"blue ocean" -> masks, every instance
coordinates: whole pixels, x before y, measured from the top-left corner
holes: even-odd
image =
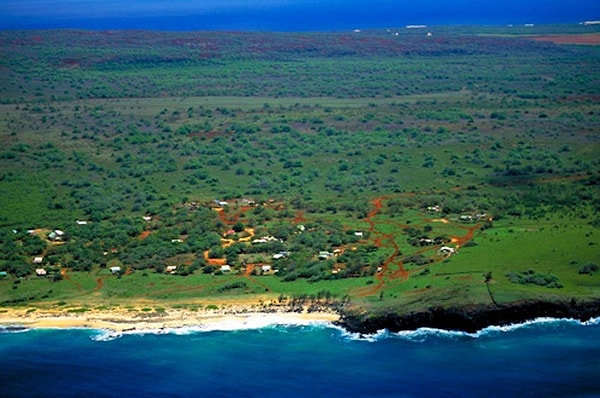
[[[483,25],[576,23],[600,18],[600,7],[597,0],[579,0],[572,2],[561,0],[505,0],[501,1],[471,0],[330,0],[323,1],[307,0],[238,0],[234,2],[216,1],[182,1],[164,2],[149,0],[131,0],[124,2],[113,0],[94,1],[52,0],[3,0],[0,4],[0,29],[37,29],[68,28],[100,30],[113,29],[144,29],[174,31],[219,30],[304,31],[336,31],[340,30],[399,27],[411,24],[442,25]]]
[[[105,331],[80,329],[65,330],[51,329],[0,332],[0,396],[5,397],[321,397],[600,397],[600,318],[586,322],[544,319],[504,328],[491,327],[474,334],[425,329],[411,332],[395,333],[382,332],[373,336],[357,336],[328,325],[272,326],[244,330],[212,331],[175,330],[168,333],[140,333],[115,336]]]

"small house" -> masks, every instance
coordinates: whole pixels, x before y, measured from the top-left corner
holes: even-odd
[[[327,251],[320,251],[318,255],[318,258],[322,260],[328,259],[329,258],[333,256],[333,253],[331,253]]]
[[[272,266],[270,265],[262,265],[261,269],[263,273],[270,272],[272,268]]]
[[[44,257],[40,256],[36,256],[38,257],[34,257],[32,261],[33,264],[42,264],[43,262]]]
[[[230,272],[231,270],[231,266],[229,265],[223,265],[220,267],[220,271],[223,272]]]
[[[0,278],[3,278],[7,276],[8,275],[6,271],[0,271]]]
[[[453,254],[457,251],[453,248],[448,246],[442,246],[439,250],[440,253],[448,255]]]
[[[35,271],[36,275],[42,277],[47,275],[47,271],[43,268],[37,268]]]
[[[288,251],[280,251],[280,252],[272,256],[273,259],[278,260],[282,258],[288,257],[289,253]]]
[[[55,229],[55,230],[49,233],[48,238],[49,240],[57,242],[65,240],[64,239],[65,235],[64,231],[57,229]]]
[[[177,266],[167,266],[166,268],[166,272],[170,274],[175,274],[176,272]]]
[[[117,274],[121,272],[121,267],[117,266],[112,266],[114,267],[110,267],[110,270],[111,274]]]

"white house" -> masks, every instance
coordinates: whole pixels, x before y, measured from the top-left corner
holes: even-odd
[[[114,267],[110,267],[110,271],[112,274],[116,274],[120,272],[121,271],[121,267],[117,266],[112,266]]]
[[[276,260],[286,257],[289,255],[289,252],[285,251],[282,251],[278,253],[273,255],[272,258]]]
[[[231,269],[230,265],[222,265],[220,268],[221,272],[230,272],[231,270]]]
[[[65,235],[64,231],[57,229],[56,229],[53,231],[48,235],[48,239],[52,240],[53,241],[61,241],[64,239]]]
[[[42,264],[43,262],[44,257],[42,256],[36,256],[38,257],[34,257],[32,261],[33,264]]]
[[[321,259],[327,259],[333,256],[333,253],[331,253],[327,251],[320,251],[318,255],[318,258]]]
[[[457,251],[453,248],[448,246],[442,246],[441,248],[440,246],[439,252],[443,254],[453,254]]]
[[[176,272],[177,266],[167,266],[166,268],[166,272],[172,274],[174,274]]]
[[[37,276],[45,276],[47,275],[47,271],[45,269],[41,268],[37,268],[35,271]]]
[[[261,269],[263,273],[268,272],[270,272],[272,268],[272,266],[270,265],[262,265]]]

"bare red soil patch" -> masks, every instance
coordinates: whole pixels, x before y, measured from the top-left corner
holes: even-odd
[[[537,41],[551,42],[557,44],[585,45],[600,45],[600,34],[572,34],[570,35],[554,35],[538,36],[530,39]]]
[[[300,211],[297,211],[294,220],[293,218],[293,223],[298,223],[305,222],[306,220],[303,215],[303,212],[299,210]]]
[[[142,240],[148,237],[152,232],[153,231],[145,230],[139,235],[139,239]]]

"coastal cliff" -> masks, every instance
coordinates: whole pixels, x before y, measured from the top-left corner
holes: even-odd
[[[415,330],[423,327],[470,332],[474,332],[493,325],[500,326],[523,322],[541,317],[564,318],[571,318],[584,321],[594,317],[600,316],[600,298],[590,301],[555,301],[551,302],[543,301],[523,301],[497,306],[472,306],[453,308],[436,307],[407,313],[401,313],[393,309],[387,309],[372,313],[361,309],[351,308],[344,310],[337,324],[352,332],[364,334],[371,334],[383,329],[395,332],[406,330]]]

